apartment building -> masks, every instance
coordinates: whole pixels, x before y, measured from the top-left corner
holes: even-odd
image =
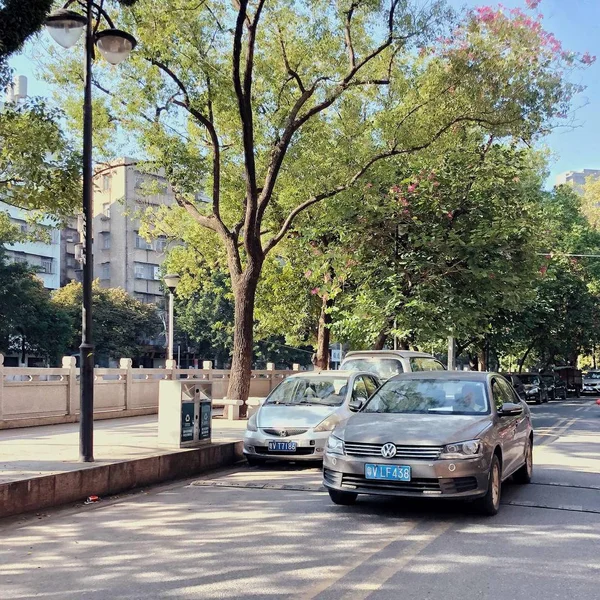
[[[555,182],[557,186],[565,184],[571,185],[578,189],[584,186],[588,178],[596,178],[600,176],[600,170],[596,169],[584,169],[580,171],[568,171],[558,175]]]
[[[101,169],[95,179],[93,215],[94,247],[94,277],[99,279],[102,287],[121,287],[136,298],[146,303],[163,304],[164,294],[161,288],[159,269],[165,257],[167,241],[163,236],[148,243],[140,234],[140,216],[149,208],[172,204],[175,200],[171,189],[162,175],[145,173],[136,168],[135,160],[124,157],[111,162],[109,168]]]
[[[26,241],[5,245],[7,260],[14,262],[26,263],[36,270],[45,287],[49,289],[56,289],[60,288],[61,255],[60,232],[50,218],[43,218],[38,226],[45,236],[38,241]],[[27,219],[27,211],[7,204],[0,201],[0,211],[7,213],[10,217],[10,221],[24,233],[28,233],[31,227]]]
[[[80,259],[81,251],[78,219],[72,216],[68,221],[60,233],[60,252],[61,256],[60,263],[60,285],[62,287],[73,281],[80,282],[82,273]]]

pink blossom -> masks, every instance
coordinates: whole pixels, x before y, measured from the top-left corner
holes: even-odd
[[[537,8],[541,1],[542,0],[526,0],[526,4],[529,9],[533,10]]]
[[[435,181],[434,183],[433,181],[433,186],[436,187],[437,187],[441,184],[440,183],[439,181]]]
[[[311,277],[312,276],[312,272],[311,270],[307,270],[304,274],[307,279]]]
[[[314,295],[315,295],[319,294],[320,290],[320,288],[316,287],[311,290],[311,294]]]
[[[449,220],[452,221],[454,217],[454,215],[452,211],[448,211],[446,215]]]
[[[593,64],[596,60],[596,56],[592,55],[588,52],[586,51],[582,57],[580,61],[584,64],[589,65]]]
[[[373,184],[371,183],[367,183],[365,187],[368,189],[372,188],[373,186]]]
[[[404,216],[409,216],[410,214],[409,210],[408,209],[404,209],[401,214]]]
[[[401,197],[400,199],[399,197],[399,202],[400,202],[402,206],[406,207],[410,204],[407,198]]]
[[[417,184],[416,183],[414,184],[410,184],[407,189],[407,190],[409,193],[413,193],[416,189],[417,188]]]
[[[539,270],[539,272],[543,275],[545,275],[547,271],[547,266],[542,266]]]

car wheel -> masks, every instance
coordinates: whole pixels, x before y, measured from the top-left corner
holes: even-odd
[[[331,499],[333,503],[337,505],[341,505],[345,506],[352,505],[356,502],[358,495],[357,493],[348,492],[344,492],[336,490],[329,489],[328,491]]]
[[[259,466],[263,465],[265,461],[263,459],[249,455],[246,455],[246,459],[249,466]]]
[[[563,392],[563,400],[567,400],[568,396],[566,388],[565,388]]]
[[[493,516],[497,514],[500,506],[501,491],[502,487],[500,462],[497,455],[494,455],[492,459],[488,480],[488,488],[485,496],[477,500],[477,507],[480,513],[489,516]]]
[[[538,405],[543,403],[543,399],[541,391],[540,391],[537,398],[536,397],[535,403],[538,404]]]
[[[514,481],[519,484],[528,484],[531,482],[533,470],[533,445],[531,439],[527,443],[527,447],[525,453],[525,463],[520,469],[516,471],[513,477]]]

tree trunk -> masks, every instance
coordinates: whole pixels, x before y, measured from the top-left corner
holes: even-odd
[[[487,358],[485,349],[480,349],[477,356],[478,364],[478,370],[481,371],[487,371]]]
[[[387,340],[389,336],[389,327],[386,326],[385,328],[381,330],[376,339],[372,347],[373,350],[383,350],[385,346]]]
[[[332,320],[329,309],[333,306],[333,300],[323,298],[322,301],[321,312],[319,320],[317,342],[317,347],[315,367],[322,370],[327,370],[329,367],[330,328]]]
[[[526,359],[529,354],[533,348],[534,344],[531,344],[518,363],[518,373],[520,374],[522,371],[523,366]]]
[[[246,402],[249,396],[253,354],[253,327],[255,298],[257,285],[260,274],[260,269],[247,270],[233,283],[234,305],[234,334],[231,371],[227,394],[228,399],[243,400],[244,404],[240,407],[240,416],[245,417],[247,413]]]

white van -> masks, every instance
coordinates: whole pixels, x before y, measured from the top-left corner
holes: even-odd
[[[432,355],[423,352],[399,350],[372,350],[368,351],[354,351],[348,352],[339,368],[348,371],[365,371],[373,373],[383,381],[402,373],[425,371],[445,370],[445,366]]]

